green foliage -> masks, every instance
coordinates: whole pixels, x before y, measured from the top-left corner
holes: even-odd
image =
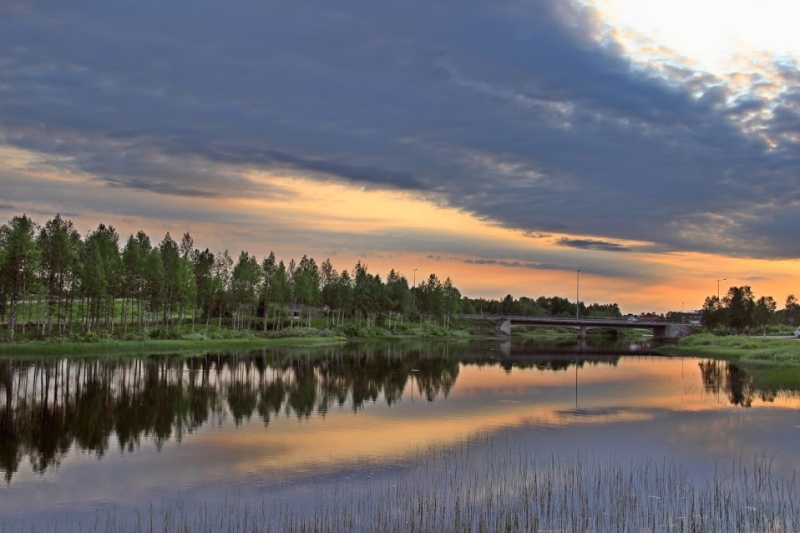
[[[777,304],[772,296],[763,296],[756,300],[754,294],[749,286],[734,287],[730,288],[724,297],[720,300],[714,295],[707,297],[702,310],[702,325],[710,331],[720,334],[749,332],[759,327],[764,334],[770,325],[777,325],[781,317],[792,324],[791,316],[793,311],[791,294],[787,299],[786,308],[780,312],[776,312]]]
[[[549,297],[542,296],[534,300],[530,297],[522,296],[516,299],[510,293],[501,300],[471,299],[466,297],[460,298],[460,304],[463,314],[500,314],[510,316],[555,316],[574,317],[577,311],[576,304],[565,298],[557,296]],[[622,314],[617,303],[605,304],[594,303],[588,306],[581,302],[580,307],[580,316],[620,318]]]
[[[0,290],[2,290],[4,309],[6,300],[8,300],[8,323],[9,339],[13,341],[17,317],[17,304],[24,295],[25,290],[35,283],[35,276],[40,263],[40,251],[35,240],[36,224],[25,215],[14,217],[8,224],[0,227]]]

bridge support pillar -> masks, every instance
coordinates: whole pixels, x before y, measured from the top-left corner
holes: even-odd
[[[585,339],[586,337],[586,326],[582,325],[579,327],[579,331],[578,335],[579,339]]]
[[[503,356],[508,358],[511,354],[511,339],[504,339],[499,342],[499,353]]]
[[[511,334],[511,323],[510,319],[504,318],[496,322],[496,332],[501,335],[510,336]]]

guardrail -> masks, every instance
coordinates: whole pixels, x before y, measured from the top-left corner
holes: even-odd
[[[555,323],[601,322],[619,324],[635,324],[688,325],[678,322],[673,322],[665,319],[657,318],[650,319],[638,317],[634,320],[624,317],[581,317],[577,318],[571,317],[559,317],[528,315],[469,314],[458,314],[455,318],[468,319],[503,319],[523,321],[540,320]]]

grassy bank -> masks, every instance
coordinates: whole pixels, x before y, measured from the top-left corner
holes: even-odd
[[[265,347],[293,345],[318,345],[345,342],[345,337],[299,337],[271,338],[252,337],[244,338],[209,339],[205,340],[187,339],[109,340],[90,342],[50,341],[0,344],[0,358],[55,356],[124,355],[171,353],[196,353],[217,350],[247,350]]]
[[[42,340],[27,340],[11,343],[0,343],[0,358],[57,356],[120,355],[170,353],[201,353],[216,350],[236,350],[255,349],[263,347],[293,345],[318,345],[344,342],[350,340],[360,340],[442,338],[472,338],[491,335],[481,323],[471,329],[469,324],[455,324],[447,329],[435,323],[420,322],[390,329],[379,327],[365,327],[350,323],[342,327],[332,328],[298,327],[266,331],[236,331],[225,327],[207,332],[192,332],[190,328],[185,326],[164,331],[158,330],[130,332],[123,337],[95,334],[77,335],[67,338],[49,338]]]
[[[695,334],[680,340],[678,344],[663,347],[658,351],[667,355],[677,355],[708,358],[735,363],[753,376],[755,384],[760,388],[774,389],[783,388],[800,389],[800,341],[793,339],[783,339],[752,336],[716,336],[709,334]]]

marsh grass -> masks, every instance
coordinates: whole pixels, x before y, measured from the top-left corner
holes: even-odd
[[[744,336],[738,335],[721,337],[708,334],[696,334],[682,339],[678,345],[669,346],[664,349],[672,354],[706,356],[715,356],[736,361],[759,361],[764,364],[787,364],[800,365],[800,341],[794,339],[776,338],[768,338],[756,336]]]
[[[506,532],[511,531],[552,532],[788,532],[800,529],[800,514],[794,477],[774,476],[769,459],[763,457],[740,463],[706,480],[693,480],[685,468],[668,461],[629,462],[588,457],[566,458],[536,455],[520,448],[495,446],[490,443],[476,451],[469,445],[432,448],[408,460],[401,475],[377,475],[368,469],[351,479],[317,484],[310,490],[285,489],[271,492],[256,501],[233,493],[217,501],[181,499],[133,508],[117,506],[84,513],[58,526],[0,526],[0,531],[151,532],[343,532],[347,531],[416,532]]]
[[[680,344],[661,347],[658,351],[666,355],[677,355],[708,358],[732,362],[744,369],[752,376],[754,385],[759,389],[772,390],[783,389],[800,390],[800,340],[742,336],[716,336],[709,334],[697,334],[680,340]]]

